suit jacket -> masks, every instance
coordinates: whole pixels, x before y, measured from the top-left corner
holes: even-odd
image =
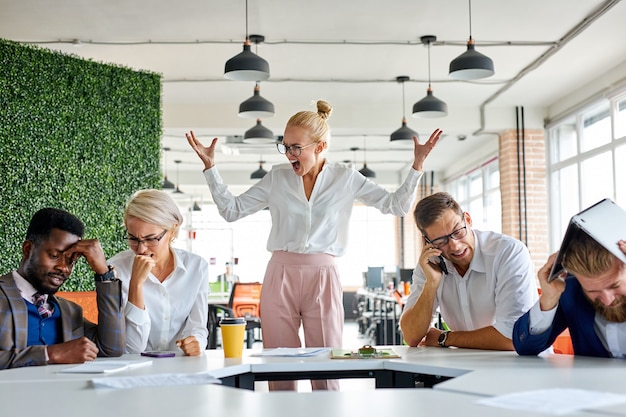
[[[515,322],[513,333],[513,341],[516,351],[521,355],[536,355],[552,345],[556,338],[565,328],[569,328],[573,348],[576,355],[603,357],[610,357],[610,353],[604,346],[594,329],[595,309],[584,293],[577,279],[569,274],[566,279],[566,288],[560,298],[552,326],[542,334],[532,335],[529,330],[530,312],[526,313]]]
[[[96,282],[97,305],[99,313],[97,325],[83,318],[82,307],[72,302],[59,297],[52,296],[60,308],[62,327],[62,340],[66,342],[85,336],[94,342],[99,350],[98,356],[119,356],[124,353],[125,345],[125,323],[122,307],[121,282],[118,280],[107,283],[103,282]],[[46,365],[45,345],[27,346],[28,322],[28,315],[26,302],[22,297],[11,273],[0,277],[0,369],[39,365]]]

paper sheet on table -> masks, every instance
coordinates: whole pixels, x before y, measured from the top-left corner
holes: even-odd
[[[153,360],[135,361],[111,360],[97,360],[85,362],[82,364],[61,370],[60,373],[95,373],[95,374],[116,372],[128,369],[151,365]]]
[[[626,395],[580,389],[576,389],[554,388],[531,391],[527,391],[503,395],[482,399],[476,402],[480,404],[515,410],[523,410],[558,415],[562,415],[581,410],[597,409],[597,408],[626,402]]]
[[[320,348],[277,348],[263,351],[258,353],[251,354],[251,356],[262,357],[304,357],[317,356],[326,353],[330,352],[331,348],[325,347]]]
[[[167,374],[159,374],[135,376],[99,378],[92,379],[92,383],[95,388],[115,388],[120,389],[142,387],[169,386],[184,385],[211,384],[221,384],[221,380],[217,379],[208,373],[197,373],[193,374],[177,373],[171,373]]]

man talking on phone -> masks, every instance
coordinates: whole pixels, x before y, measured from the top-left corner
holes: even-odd
[[[529,252],[525,245],[518,240],[500,233],[472,229],[472,216],[463,210],[449,193],[441,192],[429,196],[418,202],[414,212],[416,223],[423,236],[423,245],[418,264],[413,273],[413,284],[400,321],[401,329],[405,340],[411,347],[417,345],[498,350],[513,350],[512,335],[514,323],[522,314],[529,310],[538,298],[538,293]],[[447,328],[443,330],[430,326],[438,309]]]
[[[618,358],[626,358],[626,264],[584,232],[580,231],[572,239],[563,256],[562,264],[565,270],[557,279],[548,282],[549,274],[556,257],[556,253],[550,256],[547,263],[537,272],[542,291],[539,301],[525,314],[518,319],[514,326],[513,340],[516,351],[521,355],[536,355],[552,344],[563,330],[569,329],[575,355]],[[615,243],[622,252],[626,254],[626,239]]]

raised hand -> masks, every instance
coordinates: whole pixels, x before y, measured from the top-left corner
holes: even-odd
[[[192,131],[188,132],[190,133],[186,133],[186,137],[190,145],[203,162],[206,169],[212,168],[215,164],[214,157],[215,153],[215,149],[217,142],[217,138],[213,138],[211,145],[208,147],[203,146],[201,142],[197,139]]]
[[[413,169],[419,171],[423,171],[423,163],[431,151],[435,146],[441,137],[443,131],[440,129],[436,129],[431,135],[427,142],[423,144],[419,144],[419,139],[415,136],[413,137],[414,145],[414,158]]]

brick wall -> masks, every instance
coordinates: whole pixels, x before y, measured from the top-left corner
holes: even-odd
[[[501,133],[499,140],[499,153],[500,183],[502,206],[502,232],[526,242],[537,271],[543,265],[549,254],[548,207],[544,130],[526,130],[524,140],[524,152],[525,158],[521,158],[521,144],[519,153],[515,129]],[[523,192],[524,186],[524,181],[518,181],[524,174],[523,161],[525,161],[526,184],[525,201]],[[520,219],[520,189],[521,193],[521,222]],[[518,168],[518,155],[520,159]],[[520,235],[520,224],[522,227]]]

